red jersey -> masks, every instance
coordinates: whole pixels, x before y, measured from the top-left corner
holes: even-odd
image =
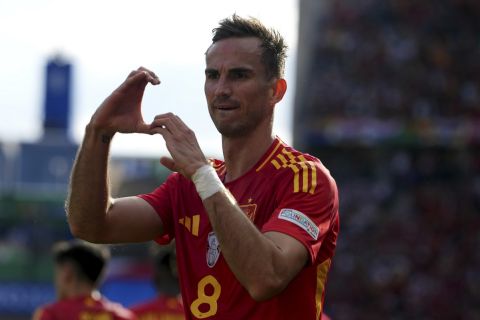
[[[185,320],[183,304],[181,297],[171,297],[163,295],[160,295],[155,298],[151,300],[141,304],[136,305],[130,308],[136,315],[139,320]]]
[[[307,154],[300,153],[277,138],[257,164],[241,177],[224,185],[237,200],[240,207],[261,232],[275,231],[289,235],[299,241],[307,248],[309,255],[309,262],[291,282],[283,292],[268,301],[262,302],[254,301],[232,273],[221,254],[221,249],[211,226],[205,209],[193,183],[178,173],[174,173],[159,187],[151,193],[140,196],[154,207],[161,218],[164,225],[165,234],[157,242],[164,243],[176,238],[177,265],[187,319],[248,319],[252,320],[269,319],[319,319],[322,312],[326,280],[335,248],[339,229],[338,196],[336,184],[329,172],[318,159]],[[222,161],[214,160],[214,167],[222,181],[226,173],[226,167]]]
[[[36,320],[82,320],[86,319],[91,320],[137,320],[136,316],[132,312],[121,305],[110,301],[104,297],[92,295],[69,299],[63,299],[54,303],[44,306],[35,312],[33,319]]]

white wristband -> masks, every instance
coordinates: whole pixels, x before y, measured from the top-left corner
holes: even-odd
[[[198,169],[192,176],[192,180],[195,185],[196,189],[202,200],[202,201],[225,188],[223,184],[219,178],[214,168],[210,165],[204,165]]]

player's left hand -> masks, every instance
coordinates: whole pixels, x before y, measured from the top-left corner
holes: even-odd
[[[165,114],[157,115],[154,120],[150,125],[150,133],[155,134],[157,133],[162,135],[166,143],[167,148],[172,158],[163,157],[159,160],[164,166],[173,171],[177,171],[186,177],[190,179],[197,169],[206,164],[209,164],[199,145],[194,132],[177,116],[172,113],[167,113]]]

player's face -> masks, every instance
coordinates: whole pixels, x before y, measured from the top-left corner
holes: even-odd
[[[261,61],[261,55],[260,40],[253,37],[247,38],[232,38],[221,40],[211,45],[207,52],[206,57],[205,83],[204,88],[210,115],[218,131],[225,137],[237,137],[246,135],[260,125],[271,125],[273,114],[273,108],[275,103],[272,99],[275,86],[275,80],[267,80],[265,68]]]

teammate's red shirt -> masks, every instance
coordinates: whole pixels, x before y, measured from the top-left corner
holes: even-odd
[[[221,249],[211,227],[207,214],[192,182],[178,173],[173,174],[158,188],[150,194],[139,195],[156,209],[164,225],[165,235],[156,241],[164,244],[175,237],[179,276],[187,319],[248,319],[252,320],[269,319],[318,319],[322,311],[326,280],[336,245],[336,241],[339,229],[338,196],[336,184],[329,172],[318,159],[307,154],[300,153],[276,138],[270,148],[254,167],[241,177],[225,184],[247,216],[262,232],[275,231],[287,234],[304,244],[309,253],[309,262],[293,280],[281,294],[265,302],[255,302],[232,273],[221,254]],[[224,179],[226,169],[223,162],[215,160],[214,165],[220,179]]]
[[[171,297],[163,295],[160,295],[155,298],[151,300],[134,306],[130,308],[136,315],[139,320],[181,320],[185,319],[183,305],[181,297]]]
[[[97,320],[137,320],[136,316],[131,311],[119,304],[111,301],[104,297],[92,295],[69,299],[63,299],[48,305],[42,307],[36,311],[33,320],[76,320],[80,319]]]

